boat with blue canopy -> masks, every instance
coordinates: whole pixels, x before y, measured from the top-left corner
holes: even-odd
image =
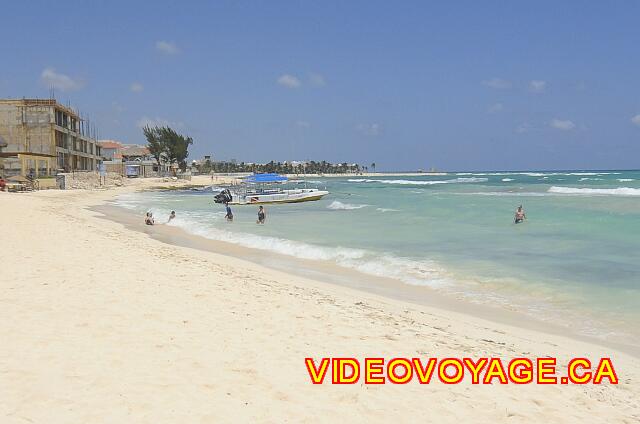
[[[227,203],[233,205],[287,203],[294,203],[321,200],[320,199],[330,193],[325,190],[321,190],[317,188],[307,188],[305,182],[305,188],[286,188],[286,185],[289,181],[288,177],[274,173],[265,173],[263,174],[254,174],[244,178],[240,186],[222,190],[214,198],[216,203]]]

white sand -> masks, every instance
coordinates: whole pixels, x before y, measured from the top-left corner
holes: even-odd
[[[0,423],[197,423],[230,422],[581,422],[640,423],[640,360],[604,347],[496,323],[453,312],[407,304],[329,284],[304,279],[217,254],[163,244],[145,234],[99,218],[86,208],[131,188],[100,192],[72,191],[0,195]],[[572,356],[611,357],[621,380],[619,385],[550,386],[524,385],[444,385],[436,380],[431,385],[311,385],[303,362],[306,356],[394,357],[499,356],[507,361],[516,356],[548,356],[557,356],[562,365]]]

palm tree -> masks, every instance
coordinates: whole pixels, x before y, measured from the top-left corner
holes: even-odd
[[[371,164],[372,172],[375,172],[375,168],[376,166],[375,162],[372,162]]]

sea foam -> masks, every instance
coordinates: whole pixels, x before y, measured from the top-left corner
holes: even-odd
[[[258,249],[302,259],[331,261],[342,267],[353,269],[369,275],[386,278],[392,278],[408,284],[435,287],[443,287],[450,283],[444,276],[442,269],[433,261],[426,259],[418,260],[396,256],[390,253],[379,253],[362,249],[339,247],[328,247],[276,237],[224,230],[215,228],[208,225],[203,225],[200,219],[183,215],[173,220],[172,224],[192,234],[215,240],[236,244],[244,247]]]
[[[465,183],[473,183],[486,182],[489,180],[486,178],[469,177],[471,178],[459,178],[447,180],[435,180],[431,181],[417,180],[405,180],[401,179],[395,180],[369,179],[349,179],[348,182],[365,183],[380,183],[385,184],[408,185],[433,185],[442,184]]]
[[[600,195],[623,196],[640,196],[640,189],[625,187],[620,187],[611,189],[597,188],[580,188],[553,186],[548,189],[549,193],[582,195]]]
[[[364,208],[370,206],[366,204],[355,204],[343,203],[339,201],[334,201],[329,205],[327,207],[328,209],[337,210],[354,210]]]

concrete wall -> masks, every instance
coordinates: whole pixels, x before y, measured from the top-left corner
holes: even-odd
[[[58,188],[55,178],[41,178],[37,179],[39,189],[54,189]]]
[[[93,189],[108,186],[122,186],[124,178],[122,175],[108,171],[105,178],[101,179],[98,172],[75,172],[73,173],[60,174],[64,176],[65,181],[64,183],[65,189]]]
[[[51,107],[47,106],[21,107],[11,104],[0,104],[0,139],[8,144],[2,151],[6,152],[28,152],[36,154],[50,155],[55,156],[55,140],[53,140],[52,124],[53,116]],[[38,158],[22,156],[24,157],[5,158],[4,163],[5,176],[22,174],[24,169],[35,169],[37,173],[43,172],[48,173],[55,168],[55,157],[42,157]]]

